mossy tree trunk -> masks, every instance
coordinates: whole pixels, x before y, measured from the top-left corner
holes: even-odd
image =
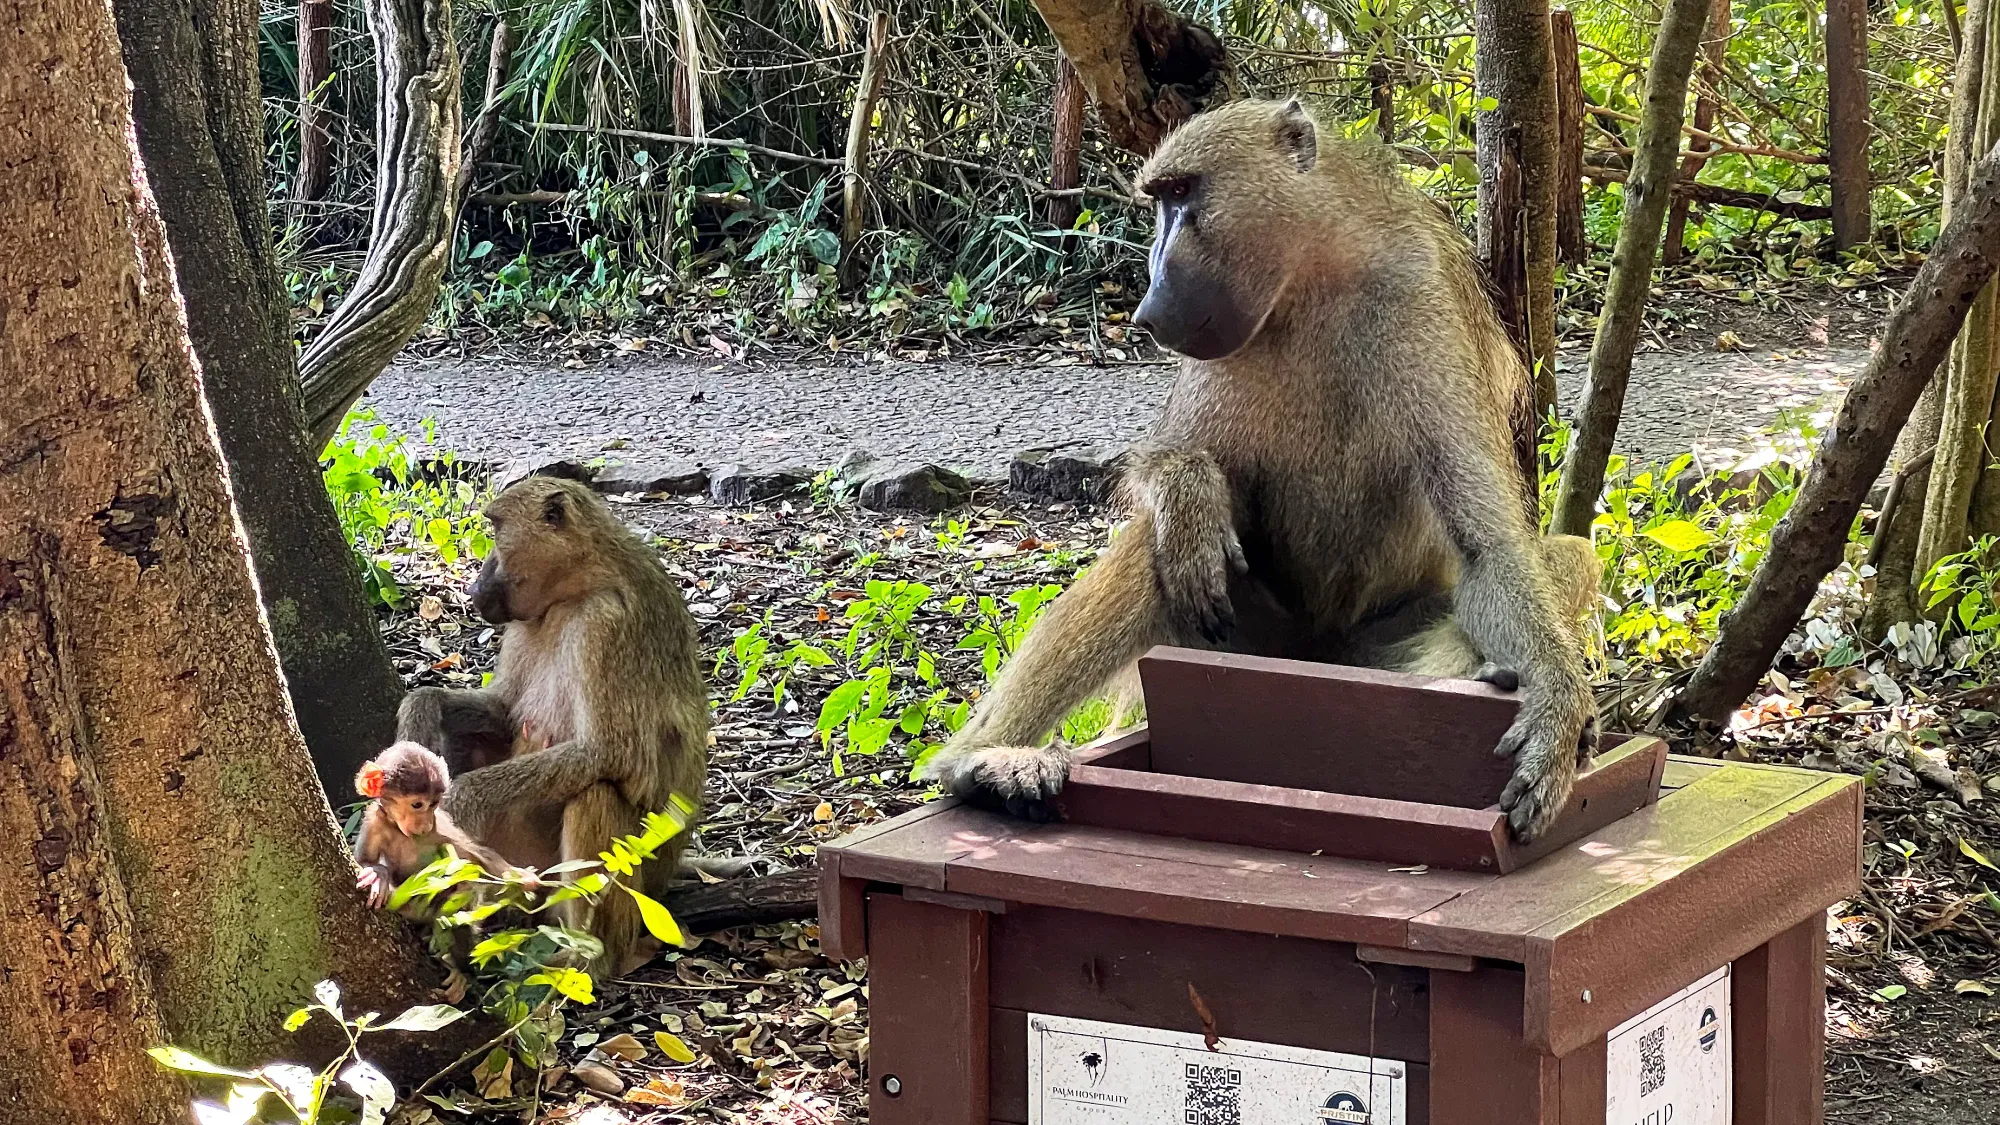
[[[289,709],[183,317],[163,227],[132,146],[130,104],[111,9],[81,0],[8,0],[0,9],[12,45],[0,61],[0,271],[0,499],[0,1013],[0,1101],[12,1119],[48,1124],[185,1120],[180,1093],[140,1052],[164,1040],[234,1063],[311,1055],[315,1046],[283,1036],[279,1021],[325,976],[340,979],[356,1006],[389,1011],[426,997],[437,974],[399,919],[367,909]]]
[[[1607,289],[1589,359],[1588,379],[1563,467],[1550,529],[1558,533],[1589,536],[1620,419],[1663,225],[1676,177],[1680,133],[1685,117],[1687,91],[1701,32],[1709,17],[1709,0],[1669,0],[1654,44],[1646,81],[1646,99],[1631,171],[1626,181],[1621,224],[1614,246]]]
[[[321,478],[304,426],[289,317],[274,266],[264,169],[264,122],[257,67],[258,8],[255,0],[116,0],[116,14],[133,89],[137,133],[151,187],[165,219],[205,390],[237,493],[237,503],[296,715],[326,790],[337,804],[352,800],[351,781],[361,763],[393,739],[396,708],[403,690],[366,599],[358,566]]]

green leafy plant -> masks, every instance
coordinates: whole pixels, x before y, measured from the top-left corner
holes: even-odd
[[[422,437],[415,443],[393,432],[365,408],[350,413],[322,455],[322,479],[363,569],[368,594],[375,603],[398,608],[404,600],[392,566],[399,559],[426,553],[451,566],[464,558],[483,558],[491,545],[480,511],[488,493],[461,470],[455,454],[439,446],[434,423],[425,421]]]
[[[431,1032],[464,1018],[466,1011],[451,1004],[420,1005],[384,1023],[372,1012],[349,1018],[342,1010],[338,985],[324,980],[314,988],[314,1002],[293,1012],[283,1026],[292,1033],[321,1015],[338,1023],[347,1038],[344,1050],[320,1071],[285,1062],[244,1070],[220,1066],[175,1046],[152,1048],[149,1053],[164,1067],[227,1087],[221,1101],[198,1101],[192,1109],[197,1125],[249,1125],[253,1122],[294,1121],[304,1125],[381,1125],[397,1098],[392,1082],[359,1054],[364,1034],[385,1031]],[[386,907],[430,918],[433,949],[457,948],[460,935],[503,915],[529,920],[579,898],[592,902],[612,891],[632,897],[650,934],[669,946],[685,946],[686,937],[666,906],[636,888],[632,876],[687,827],[695,807],[678,794],[666,809],[647,814],[639,832],[616,840],[594,860],[575,860],[539,873],[570,878],[552,887],[518,872],[489,872],[449,849],[397,885]],[[494,1073],[514,1058],[537,1072],[557,1061],[556,1045],[565,1027],[564,1006],[594,1002],[594,981],[585,967],[602,952],[591,935],[559,925],[525,924],[490,932],[469,949],[481,989],[480,1006],[504,1025],[480,1067]],[[431,1100],[458,1111],[496,1108],[490,1101],[471,1108],[436,1094]],[[455,1063],[418,1087],[426,1093],[456,1067]]]
[[[385,1022],[374,1011],[348,1017],[342,1009],[340,989],[328,979],[314,986],[314,1002],[293,1012],[284,1023],[286,1031],[296,1031],[313,1018],[322,1017],[340,1027],[346,1046],[319,1071],[293,1063],[274,1063],[248,1070],[221,1066],[178,1047],[155,1047],[148,1052],[159,1064],[203,1084],[225,1089],[219,1100],[198,1100],[192,1108],[196,1125],[247,1125],[251,1122],[295,1121],[303,1125],[321,1125],[358,1121],[366,1125],[379,1125],[397,1100],[394,1085],[384,1073],[360,1056],[364,1035],[393,1031],[426,1033],[448,1026],[466,1014],[450,1005],[433,1004],[413,1007]]]
[[[1963,643],[1953,646],[1957,665],[1967,668],[1991,655],[2000,645],[2000,538],[1985,534],[1964,551],[1942,557],[1925,574],[1920,585],[1926,609],[1942,627],[1946,637],[1959,637]]]

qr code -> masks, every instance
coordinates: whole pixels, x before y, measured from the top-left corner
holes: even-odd
[[[1186,1084],[1184,1125],[1242,1125],[1241,1104],[1241,1071],[1236,1069],[1187,1063],[1185,1067]]]
[[[1664,1025],[1641,1036],[1639,1041],[1640,1055],[1640,1094],[1642,1098],[1652,1094],[1666,1085],[1667,1078],[1664,1045],[1666,1030]]]

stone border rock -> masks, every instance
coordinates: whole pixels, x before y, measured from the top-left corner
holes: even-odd
[[[828,481],[835,494],[872,510],[942,514],[970,503],[978,491],[1006,488],[1040,500],[1077,502],[1103,499],[1112,469],[1094,448],[1036,447],[1019,452],[1011,463],[1008,481],[971,478],[951,468],[912,458],[880,458],[866,449],[852,448],[830,472]],[[731,462],[708,468],[687,459],[655,463],[595,465],[564,458],[514,461],[491,474],[496,492],[528,476],[553,476],[585,483],[600,493],[610,495],[707,495],[717,505],[740,507],[807,493],[821,474],[803,465],[753,466]]]

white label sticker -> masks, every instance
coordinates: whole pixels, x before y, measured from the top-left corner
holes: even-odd
[[[1664,1000],[1645,1013],[1615,1028],[1608,1037],[1607,1125],[1730,1125],[1732,1114],[1731,976],[1727,965]]]
[[[1210,1052],[1201,1036],[1146,1027],[1032,1014],[1028,1023],[1030,1125],[1405,1125],[1407,1067],[1403,1062],[1225,1038]]]

